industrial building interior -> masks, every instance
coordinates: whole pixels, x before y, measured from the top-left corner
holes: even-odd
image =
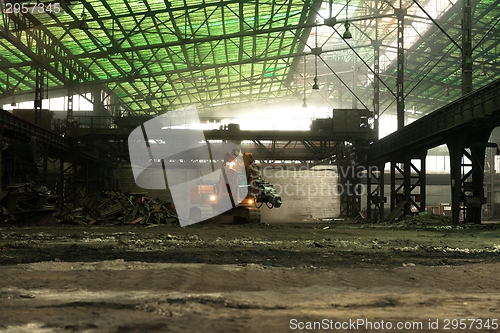
[[[500,0],[191,0],[0,0],[1,15],[0,28],[0,255],[0,332],[220,332],[361,331],[436,332],[454,330],[493,332],[498,330],[500,267],[498,263],[500,203]]]

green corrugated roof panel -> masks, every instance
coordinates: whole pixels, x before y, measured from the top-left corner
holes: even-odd
[[[165,0],[84,0],[80,1],[68,1],[68,11],[57,15],[41,13],[33,17],[43,25],[37,26],[38,32],[45,33],[50,47],[44,49],[49,53],[61,50],[59,54],[49,55],[59,60],[47,62],[56,76],[49,75],[49,87],[63,89],[65,80],[72,72],[82,84],[99,83],[105,85],[126,104],[140,108],[139,112],[152,108],[144,101],[137,99],[137,95],[155,95],[151,103],[159,112],[167,106],[171,108],[181,107],[196,101],[216,104],[234,102],[231,97],[238,96],[237,101],[260,99],[257,95],[278,91],[290,69],[290,58],[298,52],[300,38],[307,39],[302,28],[298,30],[297,26],[306,23],[307,18],[314,15],[310,10],[311,0],[251,1]],[[29,71],[35,64],[35,59],[23,54],[4,39],[0,39],[0,55],[7,63],[3,69],[7,74],[0,76],[0,84],[5,85],[6,75],[10,76],[10,82],[16,76],[29,81],[22,89],[33,89],[35,71]],[[38,50],[29,33],[21,33],[19,41],[13,35],[14,42],[29,46],[34,53]],[[87,15],[88,30],[79,30],[82,12]],[[295,33],[279,31],[263,33],[267,29],[292,30]],[[273,57],[284,57],[286,61],[279,62]],[[290,93],[284,88],[283,93]]]
[[[310,10],[313,0],[248,1],[220,0],[83,0],[68,2],[68,11],[57,15],[41,13],[22,18],[43,23],[31,29],[37,33],[47,34],[50,53],[60,48],[63,59],[46,62],[57,75],[49,75],[49,87],[62,88],[70,72],[77,76],[82,84],[94,83],[106,86],[134,111],[143,112],[152,108],[136,96],[155,95],[150,104],[158,111],[184,106],[198,100],[201,106],[248,101],[291,94],[290,88],[284,87],[283,82],[291,73],[292,60],[303,51],[298,49],[308,38],[307,32],[299,26],[312,21],[316,15]],[[429,98],[443,99],[439,91],[450,79],[454,85],[459,79],[454,76],[460,56],[459,50],[452,50],[445,59],[433,67],[441,52],[448,49],[451,42],[438,29],[434,30],[406,54],[408,87],[412,88],[424,75],[427,86],[416,95],[428,94]],[[22,31],[19,36],[12,34],[6,39],[0,35],[0,87],[6,87],[7,76],[10,84],[18,78],[24,91],[33,90],[35,77],[35,59],[29,54],[23,54],[15,45],[19,42],[36,53],[36,42],[32,42],[30,33]],[[492,73],[498,66],[490,60],[497,58],[499,39],[485,38],[475,52],[475,62],[482,63]],[[486,32],[500,15],[497,0],[485,0],[478,3],[475,14],[481,17],[478,28]],[[369,36],[359,34],[353,44],[366,60],[371,61],[372,51],[370,38],[374,33],[373,26],[366,22],[352,23]],[[441,22],[448,32],[459,44],[461,37],[459,22],[461,14],[454,14],[451,19]],[[336,54],[338,64],[351,63],[353,54],[344,50]],[[86,14],[89,30],[83,31],[78,28],[83,10]],[[355,15],[356,9],[368,2],[350,1],[350,14]],[[393,86],[393,66],[381,75]],[[337,35],[329,43],[337,48],[347,48]],[[380,53],[395,51],[387,45],[393,42],[389,36]],[[489,75],[478,77],[478,85],[492,79]],[[474,35],[475,44],[481,40],[482,35]],[[369,91],[363,98],[372,100]],[[10,29],[15,28],[11,20]]]

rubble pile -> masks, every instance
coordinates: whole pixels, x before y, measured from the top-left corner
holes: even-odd
[[[82,209],[68,213],[63,215],[61,222],[71,222],[81,224],[111,223],[116,224],[178,224],[178,218],[173,204],[149,197],[144,193],[125,193],[118,191],[106,191],[85,196],[81,201]]]
[[[0,223],[12,224],[17,223],[24,223],[41,225],[54,222],[54,214],[58,209],[59,196],[51,195],[50,191],[44,186],[37,186],[32,182],[13,185],[8,186],[6,189],[0,192]]]

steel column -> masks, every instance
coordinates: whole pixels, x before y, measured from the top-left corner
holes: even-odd
[[[73,209],[75,209],[78,205],[78,166],[75,162],[72,166],[72,170],[73,190]]]
[[[352,146],[344,146],[339,150],[339,154],[337,164],[339,179],[339,189],[338,193],[340,194],[340,216],[357,217],[361,208],[360,183],[357,167],[357,161],[355,152],[352,150]]]
[[[92,191],[89,188],[89,161],[86,161],[85,166],[84,173],[85,171],[84,182],[84,187],[85,189],[84,194],[88,194]]]
[[[485,129],[480,131],[476,131],[470,136],[476,141],[467,145],[470,149],[470,158],[472,166],[471,174],[472,184],[471,188],[472,190],[472,199],[465,198],[466,202],[466,221],[478,224],[481,224],[482,210],[482,205],[486,203],[486,200],[484,192],[484,169],[486,154],[486,148],[493,148],[497,147],[497,143],[488,143],[491,133],[493,129]]]
[[[452,222],[454,225],[459,224],[460,220],[460,201],[461,187],[461,169],[463,146],[463,140],[456,136],[453,140],[447,143],[450,159],[450,167],[451,189],[451,200]]]
[[[357,105],[358,100],[357,96],[358,92],[358,70],[357,57],[354,53],[353,56],[353,76],[352,93],[353,93],[351,105],[352,109],[357,109],[358,107],[358,103]]]
[[[43,95],[44,85],[44,70],[42,66],[37,64],[36,68],[35,89],[34,111],[35,113],[35,124],[40,125],[41,123],[41,115]]]
[[[376,134],[376,138],[379,139],[379,116],[380,110],[379,112],[380,104],[380,82],[379,78],[380,66],[379,61],[380,55],[380,51],[381,41],[376,40],[371,42],[374,47],[374,71],[376,74],[374,77],[373,87],[374,97],[373,101],[374,115],[374,130]]]
[[[408,172],[406,176],[408,179],[408,186],[407,184],[408,192],[407,199],[409,203],[407,209],[409,214],[414,207],[418,212],[422,212],[426,210],[426,159],[427,150],[418,154],[415,154],[411,156],[407,156],[406,164],[409,166],[407,168]],[[417,168],[411,159],[420,161],[420,168]],[[414,193],[417,188],[419,191],[418,193]]]
[[[473,65],[472,50],[472,13],[471,0],[463,0],[462,11],[462,95],[465,95],[473,91],[472,84],[472,69]]]
[[[369,166],[367,172],[367,214],[368,218],[373,219],[383,220],[384,216],[384,204],[386,201],[384,194],[384,170],[385,164],[381,164],[377,166]],[[372,190],[372,185],[373,183],[375,186]],[[372,204],[375,207],[372,211]]]
[[[61,213],[64,206],[65,197],[64,188],[64,183],[65,179],[64,174],[64,162],[62,158],[60,159],[59,178],[58,189],[58,193],[60,197],[59,204],[59,209]]]
[[[403,202],[405,204],[401,207],[404,215],[410,215],[415,208],[418,212],[422,212],[426,210],[425,172],[426,174],[425,165],[426,150],[423,152],[409,152],[404,155],[394,159],[391,162],[391,212],[393,211]],[[415,165],[412,160],[420,160],[420,169]],[[419,193],[415,191],[419,189]]]
[[[43,163],[42,180],[42,184],[45,186],[49,185],[48,184],[47,174],[48,168],[48,153],[49,145],[47,144],[42,144],[43,150]]]
[[[480,224],[482,215],[482,206],[485,202],[484,191],[484,166],[486,147],[476,147],[470,148],[471,152],[469,158],[471,161],[472,169],[470,174],[472,182],[469,186],[472,193],[471,197],[465,196],[466,212],[466,222],[471,223]]]
[[[405,112],[404,89],[404,17],[406,14],[406,9],[401,8],[394,11],[397,17],[397,90],[396,94],[397,102],[397,117],[398,125],[397,129],[400,130],[405,127]]]
[[[404,201],[404,193],[400,191],[404,188],[404,172],[402,168],[403,162],[400,162],[404,159],[400,158],[401,159],[392,159],[390,162],[390,195],[391,199],[390,206],[391,213],[395,209],[400,202]]]
[[[491,147],[497,147],[496,143],[487,143],[493,128],[485,128],[478,131],[456,133],[447,144],[450,156],[452,203],[452,223],[457,224],[462,222],[481,223],[481,214],[482,206],[486,201],[484,195],[484,165],[486,148]]]
[[[355,165],[344,168],[340,173],[341,176],[345,172],[345,176],[341,177],[340,178],[339,190],[341,202],[341,216],[352,217],[358,217],[361,206],[360,187],[360,180],[357,174]]]
[[[379,39],[378,30],[378,20],[377,16],[380,16],[379,1],[377,0],[375,2],[375,13],[374,11],[375,19],[375,40],[372,40],[372,45],[374,49],[374,78],[373,87],[374,97],[373,101],[374,115],[374,130],[376,133],[376,138],[379,139],[379,132],[380,94],[380,81],[379,77],[380,73],[380,47],[382,43]]]
[[[410,215],[411,213],[411,184],[412,180],[411,169],[411,159],[407,154],[404,159],[403,166],[403,199],[405,203],[403,207],[403,211],[404,215]]]

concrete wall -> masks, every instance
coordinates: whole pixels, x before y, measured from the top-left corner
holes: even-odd
[[[133,192],[148,193],[148,195],[155,198],[159,198],[165,201],[172,201],[172,197],[169,190],[155,190],[145,189],[140,187],[136,185],[133,175],[131,165],[129,164],[121,164],[114,170],[113,179],[118,182],[118,187],[121,191],[126,192]]]
[[[449,186],[433,185],[427,185],[426,188],[427,193],[426,198],[426,205],[429,206],[436,206],[441,203],[451,203],[451,187]]]
[[[340,198],[338,194],[338,175],[333,167],[325,167],[306,170],[263,169],[263,177],[276,187],[277,191],[282,197],[283,205],[279,208],[268,209],[264,204],[261,208],[262,222],[270,223],[275,222],[296,222],[309,221],[317,219],[330,218],[338,217],[340,213]]]

